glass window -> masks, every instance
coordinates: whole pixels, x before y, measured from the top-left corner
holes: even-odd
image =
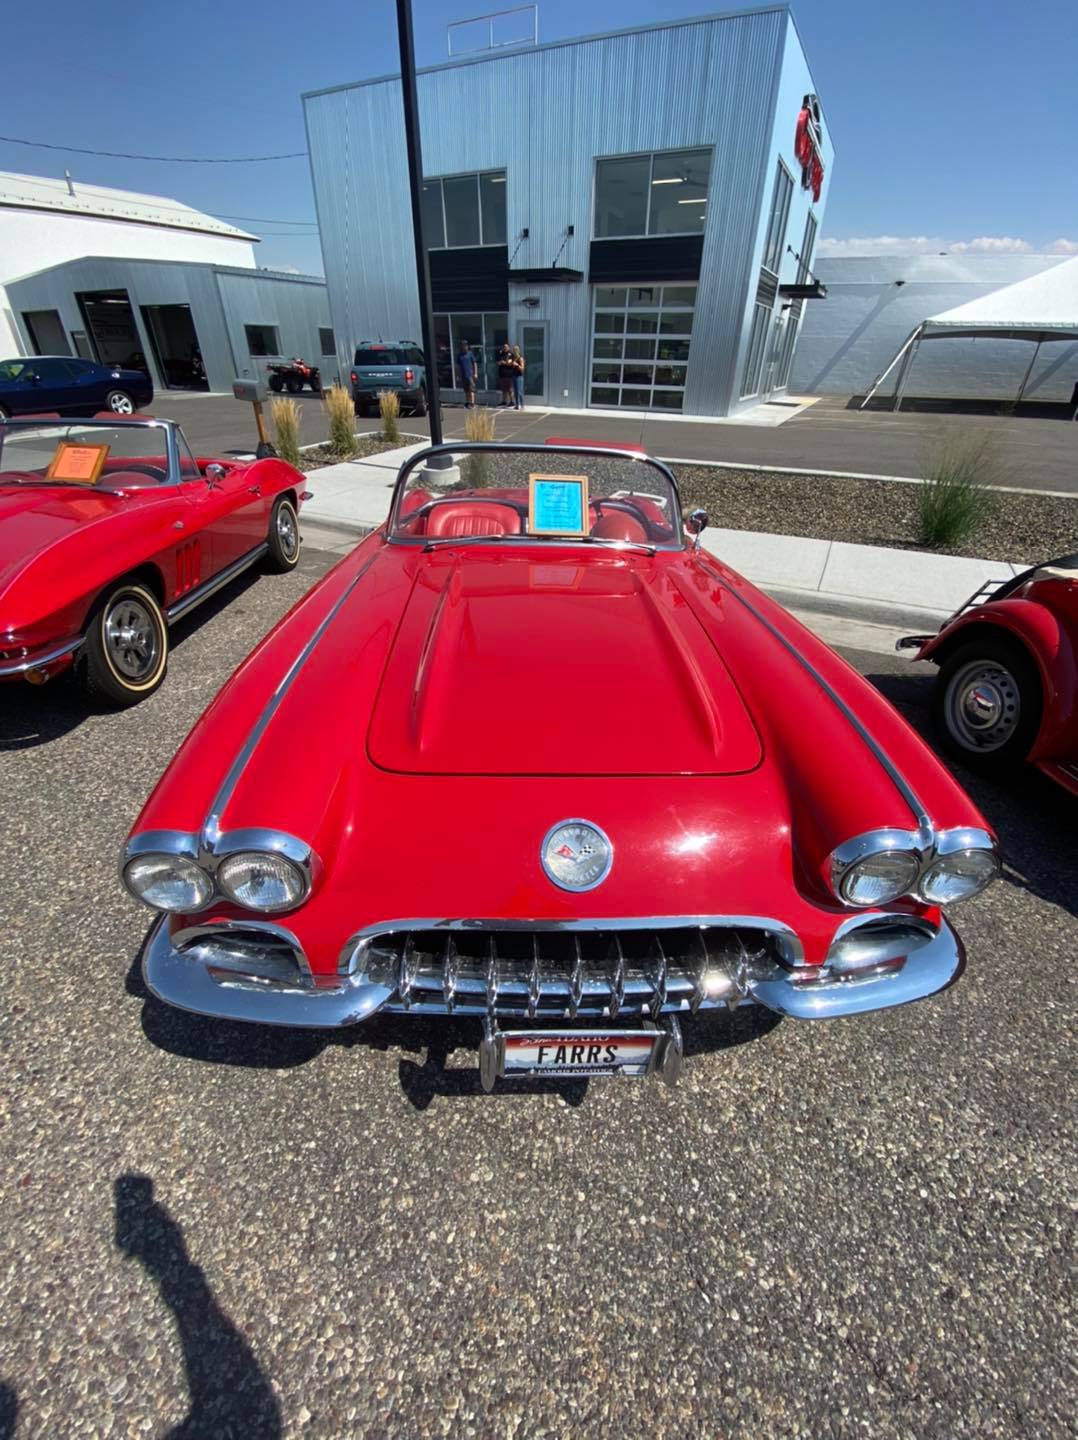
[[[476,175],[445,178],[442,183],[444,194],[446,230],[446,246],[451,247],[479,246],[480,242],[478,195],[478,179]]]
[[[707,206],[711,152],[707,149],[655,154],[651,184],[651,199],[648,235],[703,231]]]
[[[249,354],[254,357],[265,356],[278,356],[282,355],[277,327],[262,325],[244,325]]]
[[[638,236],[646,234],[648,199],[651,161],[649,155],[598,161],[596,175],[595,222],[595,237]]]
[[[321,355],[326,356],[334,356],[336,352],[334,332],[332,328],[328,327],[319,327],[319,342]]]
[[[762,265],[774,274],[778,273],[785,242],[786,229],[793,188],[793,179],[780,160],[777,167]]]
[[[681,410],[683,406],[684,394],[682,390],[664,390],[656,389],[653,393],[653,407],[658,408],[676,410]]]
[[[594,354],[596,358],[613,359],[621,360],[623,351],[623,342],[619,339],[595,339],[594,344]]]
[[[595,310],[592,343],[592,405],[682,410],[696,286],[672,286],[668,287],[633,287],[619,292],[600,287],[594,289]],[[619,294],[623,297],[623,311],[599,307]],[[612,322],[625,327],[625,341],[611,337]],[[668,294],[676,309],[665,309]],[[669,337],[672,330],[679,338]],[[623,359],[621,365],[612,362]]]
[[[482,243],[486,245],[505,244],[507,237],[506,206],[506,177],[504,172],[493,172],[479,176],[482,229]]]
[[[655,341],[651,339],[632,339],[625,342],[625,359],[640,359],[653,360],[655,356]]]
[[[497,373],[497,355],[502,346],[508,342],[508,317],[506,313],[489,313],[484,315],[486,377],[487,379],[486,388],[496,389]]]
[[[624,309],[626,302],[626,290],[622,288],[597,287],[595,291],[595,308],[611,308]]]
[[[424,240],[428,249],[445,247],[445,229],[442,205],[442,182],[438,179],[423,181],[421,192],[421,205]]]
[[[625,313],[606,313],[598,312],[595,318],[595,327],[596,333],[607,333],[620,334],[625,330]]]
[[[765,343],[771,316],[770,307],[755,305],[741,394],[743,398],[748,398],[758,393],[760,384]]]

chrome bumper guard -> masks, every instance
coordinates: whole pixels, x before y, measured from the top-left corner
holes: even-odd
[[[934,932],[924,926],[920,944],[900,964],[841,976],[821,973],[808,984],[806,969],[780,960],[790,932],[760,931],[775,943],[752,949],[745,943],[748,927],[708,927],[695,922],[644,932],[638,924],[632,947],[639,953],[625,957],[625,943],[614,944],[614,961],[589,966],[589,947],[580,945],[581,935],[593,936],[590,955],[598,955],[598,931],[559,931],[570,938],[570,957],[582,954],[581,964],[552,975],[537,960],[513,973],[487,934],[472,926],[441,933],[441,954],[417,950],[416,938],[434,931],[400,930],[392,946],[380,944],[389,932],[364,937],[346,950],[348,967],[335,975],[313,975],[292,935],[276,925],[202,926],[171,939],[166,916],[153,926],[142,953],[145,984],[157,999],[185,1010],[231,1020],[309,1028],[336,1028],[361,1022],[380,1012],[515,1018],[556,1024],[593,1019],[636,1021],[754,1002],[786,1016],[813,1019],[855,1014],[911,1003],[943,989],[957,977],[964,964],[964,949],[946,920]],[[700,930],[699,959],[690,971],[684,951],[670,952],[669,935]],[[462,935],[487,939],[490,951],[483,974],[476,974],[476,956],[460,954]],[[538,933],[528,928],[513,927],[518,940]]]

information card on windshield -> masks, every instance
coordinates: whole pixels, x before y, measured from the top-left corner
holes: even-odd
[[[589,532],[588,477],[584,476],[556,475],[533,473],[529,475],[529,508],[528,529],[531,534],[583,535]]]
[[[46,473],[46,479],[90,485],[95,484],[101,473],[110,449],[108,444],[87,445],[61,441],[58,445],[54,456]]]

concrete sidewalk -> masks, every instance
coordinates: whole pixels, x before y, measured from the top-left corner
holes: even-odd
[[[1008,579],[1025,566],[1021,564],[773,534],[708,527],[701,540],[705,547],[762,588],[823,607],[870,606],[930,622],[945,618],[988,579]],[[401,463],[426,446],[415,444],[362,460],[329,466],[310,473],[307,486],[314,497],[305,504],[302,517],[310,522],[365,533],[380,526],[387,516],[393,485]]]

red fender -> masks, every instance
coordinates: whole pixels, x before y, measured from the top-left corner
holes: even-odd
[[[954,648],[972,638],[974,631],[998,630],[1009,634],[1022,643],[1037,665],[1043,686],[1044,710],[1040,731],[1028,757],[1031,761],[1075,753],[1078,742],[1078,655],[1073,641],[1059,616],[1044,605],[1028,599],[1014,598],[986,604],[968,611],[922,647],[916,658],[939,661]]]

